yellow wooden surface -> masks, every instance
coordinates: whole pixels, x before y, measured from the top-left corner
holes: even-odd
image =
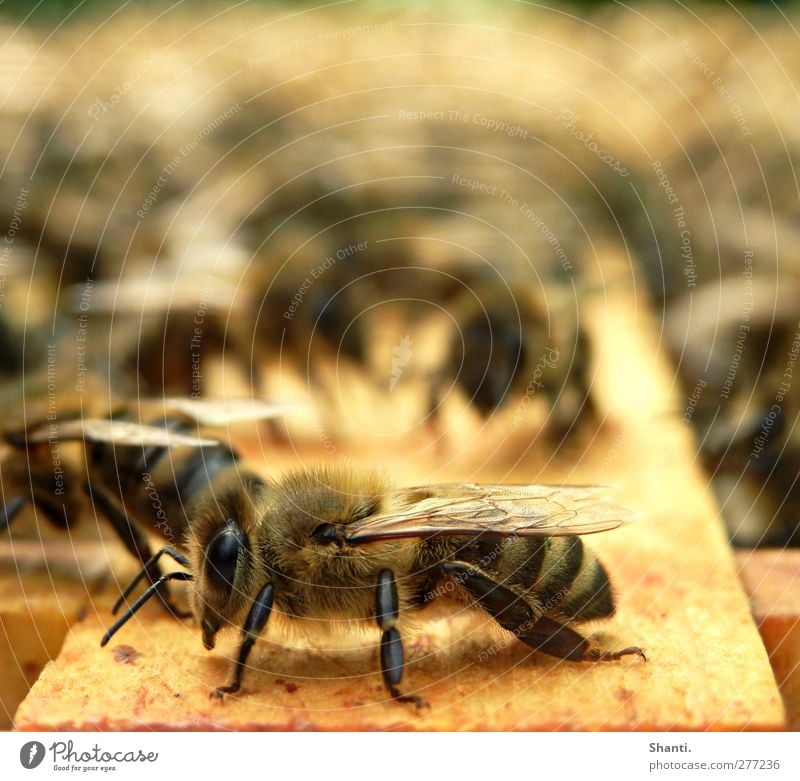
[[[71,625],[82,617],[104,586],[108,571],[107,561],[101,545],[82,542],[78,556],[69,543],[51,536],[44,547],[37,540],[17,540],[13,543],[0,543],[0,671],[0,729],[11,728],[15,710],[47,663],[57,656]]]
[[[209,701],[209,690],[227,680],[237,638],[228,636],[214,652],[204,652],[196,626],[167,619],[155,605],[145,609],[103,650],[97,645],[103,629],[111,620],[103,605],[74,626],[59,657],[49,664],[16,715],[17,729],[427,729],[450,730],[574,729],[645,730],[779,729],[785,720],[781,699],[711,495],[695,461],[691,436],[679,422],[683,402],[672,388],[673,374],[658,352],[657,329],[642,305],[616,291],[614,297],[586,305],[600,357],[592,387],[606,416],[603,424],[558,454],[528,427],[512,427],[515,403],[487,425],[448,431],[449,452],[421,449],[393,441],[373,450],[326,454],[321,449],[270,451],[270,467],[277,471],[291,463],[343,456],[388,462],[398,481],[431,482],[454,480],[619,483],[618,500],[642,511],[643,519],[633,526],[588,539],[611,571],[620,608],[615,619],[594,625],[609,648],[636,644],[647,650],[647,664],[634,657],[603,664],[570,664],[539,655],[499,634],[480,613],[423,624],[408,640],[410,661],[404,684],[428,699],[431,709],[418,713],[410,706],[387,701],[377,670],[376,633],[357,638],[286,638],[270,632],[256,645],[241,694],[222,703]]]
[[[775,550],[739,552],[737,556],[742,580],[747,591],[750,595],[753,612],[786,706],[789,730],[800,731],[800,550]]]

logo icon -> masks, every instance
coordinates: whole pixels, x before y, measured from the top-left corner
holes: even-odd
[[[24,744],[20,751],[20,761],[23,767],[27,769],[34,769],[43,761],[45,754],[45,747],[40,741],[31,741]]]
[[[394,390],[402,374],[404,369],[408,364],[412,356],[412,348],[411,350],[412,341],[410,335],[406,334],[400,341],[399,345],[393,348],[393,353],[390,386],[390,391]]]

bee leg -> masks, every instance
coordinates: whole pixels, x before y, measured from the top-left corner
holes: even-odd
[[[168,581],[173,580],[190,581],[194,579],[191,573],[183,571],[177,571],[163,575],[144,592],[128,609],[106,632],[101,640],[101,647],[104,647],[110,640],[136,613],[142,607],[149,601],[151,597],[158,593],[160,586]]]
[[[140,571],[131,581],[117,600],[112,608],[112,614],[116,614],[133,591],[143,579],[149,578],[153,568],[162,555],[168,555],[180,564],[188,569],[190,566],[190,562],[185,556],[169,546],[165,546],[155,553],[144,565]]]
[[[121,540],[130,553],[144,566],[148,580],[152,585],[160,580],[161,572],[157,557],[153,557],[149,544],[141,532],[119,508],[109,495],[99,487],[88,483],[86,489],[93,504],[99,508],[108,519]],[[168,612],[180,618],[190,617],[192,613],[179,609],[170,598],[166,581],[162,581],[156,594],[161,603]]]
[[[64,504],[59,504],[57,500],[53,500],[48,497],[34,495],[33,500],[33,504],[35,508],[43,513],[55,528],[65,530],[69,528],[69,514]]]
[[[258,636],[264,628],[271,612],[274,595],[274,588],[272,584],[268,584],[261,589],[249,612],[242,631],[242,641],[240,645],[232,682],[227,685],[218,687],[211,692],[210,697],[214,699],[222,699],[225,694],[231,694],[239,691],[243,674],[249,654]]]
[[[641,649],[633,647],[617,652],[602,652],[593,648],[588,640],[571,628],[552,619],[537,614],[531,605],[520,595],[498,582],[490,575],[467,563],[461,562],[448,562],[443,565],[443,570],[465,589],[503,628],[511,632],[520,640],[534,649],[555,657],[572,661],[604,661],[618,659],[625,655],[635,654],[644,658],[644,653]]]
[[[605,652],[592,647],[589,641],[573,629],[550,618],[543,617],[528,625],[510,629],[523,642],[539,651],[555,657],[572,661],[610,661],[619,659],[627,655],[636,655],[646,660],[644,651],[637,647],[629,647],[617,652]]]
[[[443,564],[442,568],[453,580],[470,594],[482,608],[488,612],[502,627],[511,631],[522,625],[532,625],[536,620],[536,615],[530,604],[519,594],[498,582],[494,577],[469,563],[456,561]]]
[[[27,501],[27,496],[19,496],[11,499],[0,508],[0,530],[7,528],[13,521]]]
[[[427,707],[428,703],[421,696],[403,694],[397,687],[402,677],[404,664],[404,651],[400,634],[395,625],[399,614],[399,604],[396,586],[392,572],[388,570],[381,570],[378,576],[376,591],[376,617],[378,625],[382,631],[381,646],[381,664],[384,683],[393,699],[402,702],[411,702],[418,708]]]

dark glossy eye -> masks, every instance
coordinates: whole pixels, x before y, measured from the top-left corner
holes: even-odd
[[[222,527],[209,544],[206,551],[206,573],[211,583],[221,590],[230,593],[233,589],[236,573],[242,552],[249,549],[249,540],[233,519],[228,519],[226,525]]]
[[[334,525],[329,523],[323,523],[316,527],[310,536],[316,543],[324,545],[340,543],[342,539],[341,530]]]

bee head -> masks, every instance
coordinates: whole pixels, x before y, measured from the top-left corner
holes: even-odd
[[[202,628],[204,646],[213,648],[217,633],[227,626],[239,626],[244,612],[262,583],[257,575],[258,565],[253,554],[255,522],[255,515],[251,502],[252,495],[239,487],[228,494],[218,494],[204,512],[198,513],[190,528],[188,543],[192,571],[195,576],[191,593],[192,609]]]
[[[250,542],[234,518],[228,518],[217,531],[204,550],[201,574],[206,598],[205,615],[201,620],[204,646],[208,649],[213,647],[215,638],[222,622],[222,616],[231,611],[223,609],[235,602],[234,594],[242,579],[240,571],[247,568],[250,555]]]

